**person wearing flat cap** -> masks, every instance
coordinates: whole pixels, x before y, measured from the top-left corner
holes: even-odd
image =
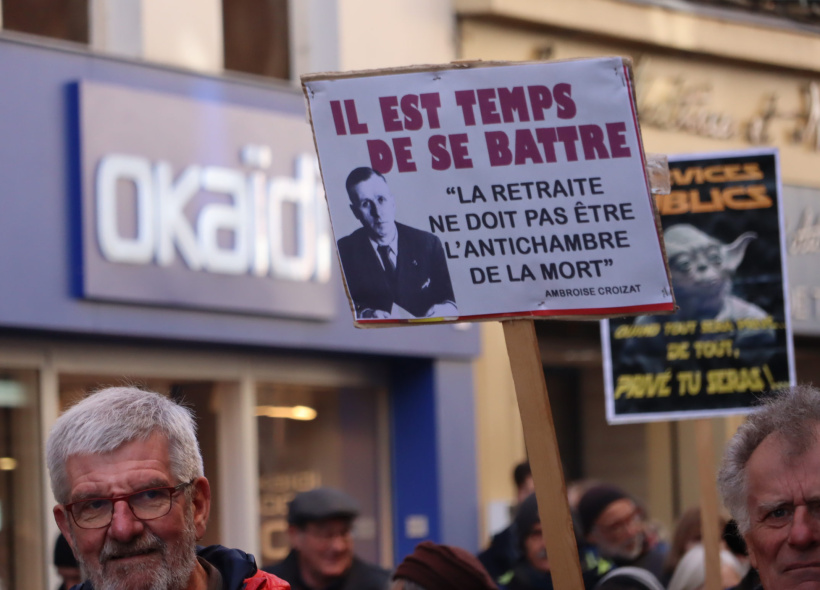
[[[333,488],[323,487],[298,494],[288,505],[288,533],[291,551],[283,561],[263,569],[291,583],[292,590],[386,590],[390,575],[387,570],[365,562],[354,555],[352,531],[353,522],[360,512],[359,506],[355,499],[344,492]]]
[[[424,541],[416,546],[414,551],[403,560],[396,569],[390,590],[497,590],[498,587],[477,558],[465,550],[458,547],[437,544],[431,541]]]
[[[631,497],[618,487],[606,484],[600,484],[587,490],[578,503],[577,512],[585,540],[598,551],[601,557],[612,562],[615,567],[633,566],[647,570],[659,578],[663,575],[663,566],[668,546],[647,534],[647,527],[641,509]]]

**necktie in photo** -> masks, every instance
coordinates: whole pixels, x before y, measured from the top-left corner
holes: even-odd
[[[376,247],[382,262],[386,273],[388,277],[391,282],[395,279],[395,267],[390,257],[390,245],[381,245]]]

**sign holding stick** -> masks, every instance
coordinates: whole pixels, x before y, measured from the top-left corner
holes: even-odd
[[[554,583],[561,590],[580,589],[583,582],[542,366],[532,318],[562,317],[583,319],[673,311],[674,299],[650,193],[650,182],[636,117],[630,62],[618,57],[561,62],[516,64],[478,63],[304,76],[303,81],[341,266],[356,327],[373,327],[447,321],[502,320]]]
[[[567,497],[561,462],[548,395],[533,322],[529,320],[513,320],[503,322],[505,336],[528,453],[537,495],[540,519],[544,525],[545,539],[551,570],[557,588],[584,588],[579,559]]]

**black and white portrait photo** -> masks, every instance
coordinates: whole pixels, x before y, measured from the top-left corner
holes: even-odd
[[[396,201],[383,175],[369,167],[358,167],[348,174],[346,186],[351,212],[362,226],[338,241],[338,249],[349,294],[353,302],[357,319],[368,319],[444,317],[457,317],[458,312],[443,247],[439,238],[431,233],[396,222]]]

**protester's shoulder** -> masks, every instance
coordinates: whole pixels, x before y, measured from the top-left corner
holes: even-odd
[[[243,590],[290,590],[291,587],[289,583],[273,574],[260,569],[251,577],[244,580]]]
[[[258,571],[254,557],[241,550],[228,548],[220,545],[213,545],[206,547],[197,547],[197,556],[206,561],[218,570],[227,588],[242,588],[245,581],[253,577]],[[261,588],[266,587],[257,585],[253,588]],[[275,588],[285,588],[282,586],[271,586]]]
[[[295,550],[291,550],[287,557],[283,560],[273,564],[260,568],[265,572],[276,575],[281,578],[287,579],[295,573],[295,565],[296,561]]]

